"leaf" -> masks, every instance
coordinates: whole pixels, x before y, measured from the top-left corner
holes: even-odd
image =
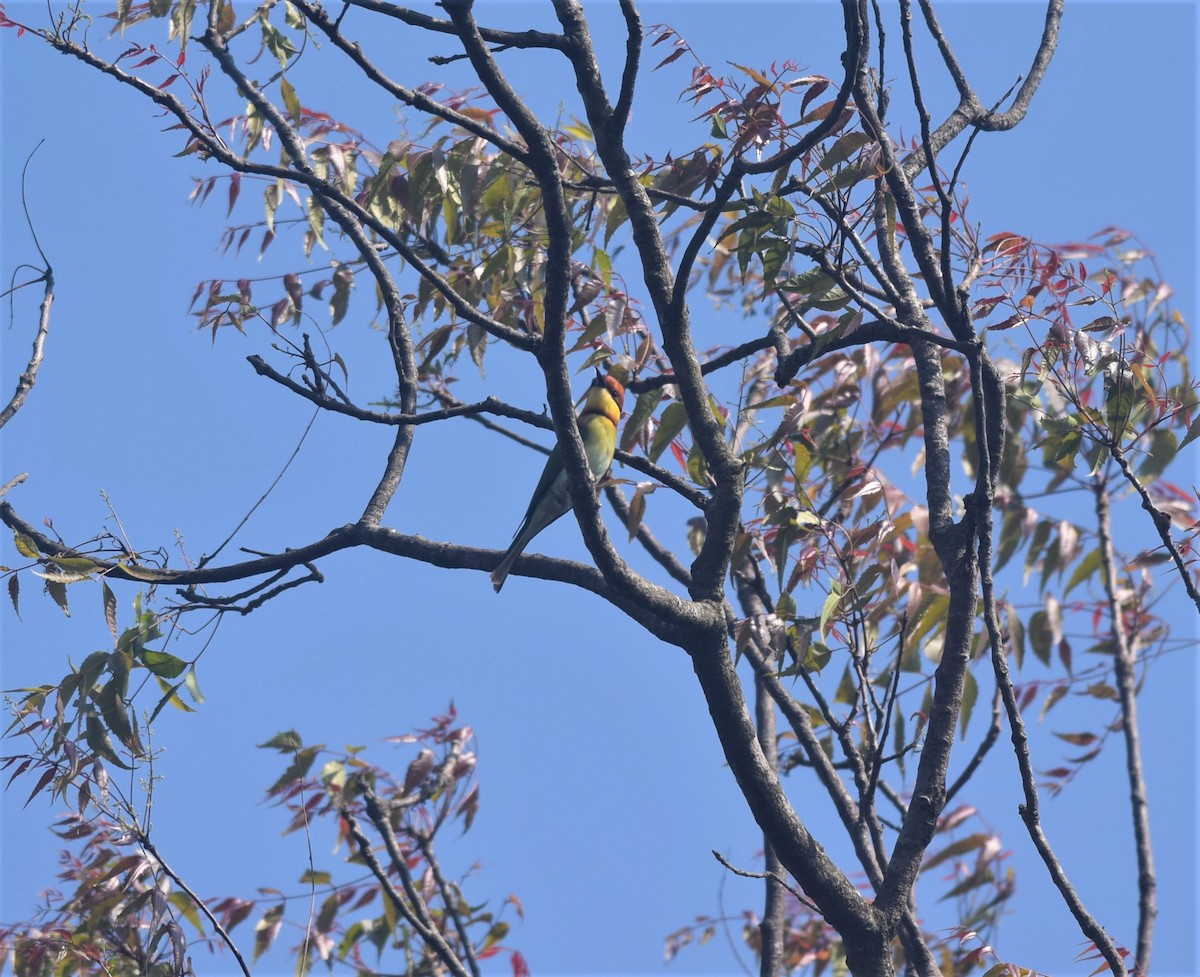
[[[102,588],[104,616],[115,643],[118,636],[116,608],[117,604],[115,595],[106,582],[102,582]]]
[[[258,748],[267,749],[274,749],[283,753],[293,753],[303,745],[300,735],[295,730],[289,730],[277,734],[264,743],[258,744]]]
[[[419,368],[422,372],[427,370],[433,359],[445,348],[453,330],[453,324],[445,324],[437,328],[423,338],[417,346],[417,351],[425,350],[425,354]]]
[[[343,319],[347,310],[351,291],[354,286],[354,277],[352,269],[340,263],[333,275],[334,292],[330,300],[330,310],[332,321],[332,325],[337,326]]]
[[[846,161],[852,155],[864,146],[874,141],[870,135],[860,131],[852,131],[840,137],[818,162],[818,166],[823,169],[830,170],[835,166]]]
[[[286,786],[302,779],[306,776],[322,747],[307,747],[296,750],[293,761],[274,783],[268,788],[267,794],[273,794]]]
[[[293,86],[285,76],[280,77],[281,93],[286,110],[293,123],[299,125],[302,118],[302,106]]]
[[[578,339],[568,351],[568,353],[575,352],[590,345],[602,334],[606,333],[608,329],[607,314],[603,312],[593,317],[581,333]]]
[[[20,619],[19,608],[19,579],[17,573],[13,572],[9,577],[8,582],[8,592],[16,614]]]
[[[86,722],[85,739],[91,751],[114,765],[127,770],[131,768],[118,757],[106,730],[95,712],[90,712]]]
[[[176,678],[187,668],[189,663],[169,653],[150,650],[146,650],[140,658],[152,673],[163,678],[170,679]]]
[[[636,443],[640,434],[650,419],[664,395],[664,390],[660,387],[640,393],[626,423],[620,441],[620,449],[627,451]]]
[[[281,903],[268,910],[255,926],[255,945],[253,958],[256,962],[260,955],[268,950],[280,931],[285,906]]]
[[[655,463],[665,450],[687,425],[686,409],[680,401],[672,401],[666,408],[661,417],[647,454],[648,459]]]
[[[1095,734],[1089,732],[1071,733],[1061,733],[1055,732],[1053,735],[1073,745],[1080,746],[1087,746],[1096,742],[1099,737]]]
[[[20,532],[14,532],[14,541],[16,548],[21,555],[31,559],[39,559],[41,554],[32,538]]]
[[[110,731],[133,753],[142,753],[141,745],[132,726],[127,706],[122,696],[121,683],[114,677],[102,689],[96,699],[105,723]]]
[[[152,724],[157,717],[168,703],[185,712],[194,712],[179,696],[178,691],[184,683],[180,682],[166,688],[163,695],[149,716],[146,724]],[[160,685],[165,684],[160,681]]]
[[[646,508],[646,492],[639,486],[629,506],[628,526],[629,540],[634,540],[644,517]]]
[[[61,609],[67,617],[71,617],[68,603],[66,585],[62,582],[58,580],[47,579],[45,583],[45,588],[47,592]]]
[[[1061,684],[1053,687],[1047,695],[1039,715],[1039,722],[1043,721],[1048,713],[1068,692],[1069,686],[1065,684]]]
[[[979,693],[978,683],[972,671],[967,670],[964,676],[964,684],[962,698],[960,732],[960,739],[965,739],[968,724]]]
[[[1073,588],[1086,579],[1090,577],[1100,568],[1102,557],[1101,548],[1097,548],[1092,551],[1077,564],[1065,587],[1063,594],[1064,598],[1070,593]]]
[[[926,871],[950,859],[966,853],[980,849],[989,843],[993,836],[985,833],[976,833],[953,842],[929,857],[922,865],[922,871]]]
[[[826,636],[827,626],[830,620],[839,608],[843,595],[841,583],[834,581],[823,605],[820,617],[818,632],[823,640]]]
[[[1034,652],[1038,659],[1045,665],[1049,665],[1054,641],[1054,636],[1048,613],[1045,609],[1039,609],[1030,616],[1028,627],[1028,636]]]
[[[1180,451],[1198,437],[1200,437],[1200,415],[1198,415],[1189,426],[1186,434],[1179,445]]]

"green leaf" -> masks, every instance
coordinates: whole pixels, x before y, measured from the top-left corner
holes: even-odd
[[[1158,428],[1150,434],[1149,447],[1138,470],[1138,474],[1141,479],[1148,482],[1158,479],[1175,458],[1179,449],[1174,432],[1166,428]]]
[[[309,771],[316,757],[322,748],[318,746],[301,748],[295,751],[294,758],[287,768],[267,790],[268,795],[273,794],[284,787],[303,779]]]
[[[1187,432],[1179,445],[1179,449],[1181,450],[1197,438],[1200,437],[1200,414],[1190,423]]]
[[[294,124],[299,125],[302,118],[302,108],[301,103],[294,88],[285,75],[280,77],[281,93],[285,107],[290,118]]]
[[[96,698],[96,703],[109,730],[133,753],[142,753],[142,747],[132,726],[127,706],[121,694],[120,683],[115,679],[105,685]]]
[[[14,532],[14,541],[16,548],[21,555],[31,559],[39,559],[41,555],[34,540],[30,537],[20,532]]]
[[[629,540],[632,541],[636,536],[644,516],[646,507],[646,497],[639,487],[630,503],[629,507],[628,526]]]
[[[845,704],[854,704],[857,700],[857,685],[848,663],[845,668],[834,697],[834,702]]]
[[[607,330],[607,317],[605,312],[600,312],[590,320],[574,344],[567,353],[573,353],[589,345]]]
[[[820,269],[815,267],[800,274],[789,278],[780,284],[781,288],[787,291],[805,294],[815,293],[820,294],[829,290],[834,284],[833,279]]]
[[[832,650],[820,641],[811,641],[803,658],[803,668],[808,671],[819,674],[832,658]]]
[[[99,717],[95,712],[89,712],[85,726],[85,739],[91,751],[114,765],[127,770],[131,768],[118,757],[106,730]]]
[[[280,931],[285,906],[281,903],[268,910],[255,926],[255,944],[253,958],[255,962],[269,948]]]
[[[184,712],[195,712],[178,696],[178,691],[184,683],[169,685],[159,678],[159,684],[164,693],[147,720],[147,724],[152,724],[159,714],[168,703]]]
[[[828,623],[837,611],[840,605],[843,596],[842,587],[839,581],[834,581],[822,608],[818,632],[823,640],[826,636]]]
[[[319,871],[310,869],[304,872],[297,882],[302,885],[315,885],[322,886],[332,884],[332,874],[326,871]]]
[[[258,748],[267,749],[274,749],[283,753],[292,753],[302,747],[302,741],[300,735],[294,730],[289,730],[277,734],[264,743],[258,744]]]
[[[680,401],[672,401],[665,409],[660,419],[649,450],[646,455],[651,462],[655,462],[687,424],[686,410]]]
[[[114,594],[106,582],[102,581],[102,588],[103,606],[105,619],[115,643],[118,636],[116,609],[117,602]]]
[[[662,387],[645,391],[639,395],[632,411],[627,419],[620,440],[620,448],[628,452],[636,442],[642,430],[653,415],[664,395]]]
[[[1051,657],[1054,637],[1049,615],[1045,609],[1039,609],[1030,616],[1028,627],[1028,636],[1034,652],[1038,659],[1045,665],[1049,665]]]
[[[289,60],[298,53],[291,40],[269,21],[264,10],[260,18],[264,43],[269,51],[275,56],[282,68],[286,68]]]
[[[964,684],[962,698],[960,732],[960,739],[965,739],[968,724],[978,697],[979,690],[978,683],[972,671],[967,670],[964,676]]]
[[[1090,577],[1100,568],[1102,557],[1101,548],[1096,548],[1085,556],[1077,565],[1070,577],[1063,592],[1064,599],[1070,593],[1073,588],[1086,579]]]
[[[860,131],[852,131],[840,137],[826,153],[818,161],[817,166],[828,171],[846,160],[864,146],[874,141],[870,135]]]
[[[141,660],[152,673],[163,678],[170,679],[176,678],[187,668],[189,663],[169,653],[151,650],[147,650],[141,655]]]

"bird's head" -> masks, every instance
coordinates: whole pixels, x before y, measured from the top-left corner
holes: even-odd
[[[581,416],[599,414],[608,418],[615,427],[619,423],[625,392],[623,384],[611,375],[603,375],[597,369],[597,374],[589,386],[585,398]]]
[[[624,404],[625,387],[617,378],[609,374],[601,374],[598,370],[596,376],[592,382],[591,387],[605,389],[612,398],[619,410]]]

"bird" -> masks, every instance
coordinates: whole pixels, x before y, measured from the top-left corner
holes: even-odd
[[[556,444],[551,452],[523,519],[501,561],[490,576],[495,592],[500,591],[516,559],[535,536],[572,508],[560,445]],[[615,377],[598,372],[589,387],[577,421],[591,473],[597,481],[607,473],[615,453],[617,429],[626,389]]]

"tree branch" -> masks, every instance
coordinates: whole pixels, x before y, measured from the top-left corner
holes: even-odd
[[[1123,475],[1140,498],[1142,507],[1150,516],[1156,532],[1175,565],[1182,583],[1188,596],[1200,612],[1200,595],[1195,582],[1171,533],[1171,520],[1169,515],[1155,506],[1148,490],[1132,469],[1124,452],[1119,444],[1111,442],[1107,446]]]
[[[1138,871],[1139,912],[1138,916],[1136,966],[1142,974],[1149,972],[1154,926],[1157,913],[1157,883],[1150,832],[1149,805],[1141,749],[1137,702],[1136,670],[1138,654],[1136,638],[1130,635],[1125,623],[1125,610],[1118,594],[1117,563],[1112,537],[1110,498],[1106,481],[1098,476],[1093,485],[1097,518],[1097,528],[1101,554],[1101,576],[1107,601],[1110,626],[1115,646],[1113,661],[1120,706],[1121,728],[1125,746],[1125,756]]]

